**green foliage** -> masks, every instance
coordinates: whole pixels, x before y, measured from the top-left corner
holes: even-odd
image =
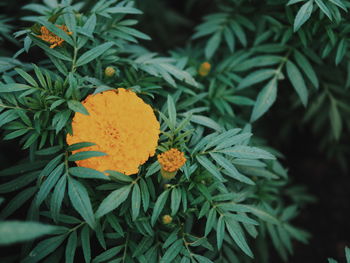
[[[56,261],[73,262],[81,252],[85,262],[269,262],[267,252],[271,244],[285,262],[292,253],[294,240],[307,243],[310,234],[294,226],[293,222],[305,205],[313,199],[300,188],[291,186],[287,171],[278,161],[283,155],[259,138],[259,122],[274,112],[274,106],[281,102],[287,111],[299,110],[304,112],[303,123],[309,123],[314,134],[321,134],[323,148],[345,139],[350,127],[349,108],[350,65],[347,61],[348,48],[346,13],[350,3],[344,0],[248,1],[218,1],[195,30],[186,48],[173,50],[167,54],[158,54],[143,47],[145,42],[153,40],[139,29],[135,15],[142,14],[133,1],[112,0],[72,2],[65,0],[28,4],[22,8],[32,14],[21,18],[27,23],[27,28],[14,34],[24,46],[14,55],[0,60],[0,126],[4,133],[4,140],[17,139],[24,150],[28,148],[28,156],[12,167],[0,171],[0,193],[5,199],[1,205],[0,220],[7,219],[19,209],[28,209],[26,222],[1,221],[0,227],[6,231],[13,228],[20,233],[2,243],[23,241],[49,234],[54,236],[26,243],[22,255],[15,255],[16,259],[31,262],[49,261],[54,257]],[[156,155],[175,147],[185,153],[187,161],[173,179],[165,180],[155,155],[139,168],[138,174],[127,176],[115,170],[98,171],[90,168],[76,166],[74,162],[107,155],[97,151],[76,151],[94,145],[94,142],[82,142],[68,146],[65,137],[72,132],[71,121],[75,114],[90,114],[81,102],[89,95],[122,87],[131,90],[153,107],[160,124],[160,135]],[[38,37],[42,25],[63,40],[63,44],[54,48]],[[34,64],[23,63],[20,59],[37,50],[43,53]],[[208,75],[198,73],[199,66],[207,59],[212,66]],[[7,35],[11,27],[1,27],[5,20],[0,17],[0,35]],[[117,70],[112,77],[105,76],[104,71],[107,66]],[[70,35],[55,25],[67,25]],[[164,216],[171,216],[171,223],[164,222]],[[51,225],[39,225],[40,221]]]

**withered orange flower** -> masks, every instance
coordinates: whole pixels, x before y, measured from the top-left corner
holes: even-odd
[[[50,31],[44,26],[42,26],[40,30],[41,34],[42,35],[37,35],[37,37],[42,39],[42,40],[51,44],[50,48],[55,48],[56,46],[60,46],[63,44],[64,40],[56,35]],[[69,35],[73,34],[71,33],[73,32],[69,32],[67,27],[64,25],[56,25],[56,26],[64,31]]]

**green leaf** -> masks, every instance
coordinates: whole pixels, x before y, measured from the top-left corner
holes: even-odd
[[[244,47],[247,45],[246,35],[245,34],[241,26],[235,21],[231,21],[230,26],[231,24],[232,31],[234,32],[238,39]]]
[[[67,242],[65,254],[65,263],[72,263],[74,262],[74,258],[77,246],[77,232],[75,231],[73,231],[70,235]]]
[[[150,247],[153,243],[153,237],[149,237],[145,236],[147,237],[142,238],[141,242],[139,242],[137,247],[136,247],[135,251],[133,251],[132,257],[137,257],[145,253]]]
[[[316,88],[320,87],[319,86],[319,84],[317,76],[314,70],[309,62],[304,55],[299,52],[296,49],[294,52],[294,56],[295,60],[300,68],[304,71],[305,74]]]
[[[212,129],[218,131],[222,131],[222,127],[216,122],[210,118],[205,116],[199,115],[192,115],[191,118],[191,122],[193,122]]]
[[[290,61],[287,61],[286,66],[287,73],[288,77],[297,93],[301,100],[304,106],[306,107],[308,100],[308,91],[307,89],[303,78],[302,75],[299,70],[295,65],[295,64]]]
[[[169,120],[171,125],[170,129],[174,129],[176,125],[176,111],[175,104],[173,98],[169,95],[168,94],[167,101],[168,112]]]
[[[103,262],[112,258],[112,257],[116,257],[119,252],[124,248],[124,245],[120,245],[107,250],[99,255],[93,259],[92,263],[98,263]]]
[[[110,170],[106,170],[105,173],[108,173],[110,177],[111,177],[119,181],[128,183],[133,181],[132,177],[131,177],[119,172]]]
[[[266,222],[274,224],[278,224],[280,223],[278,219],[272,215],[263,210],[260,209],[260,208],[249,205],[240,205],[241,208],[247,208],[249,212],[254,214],[254,215],[258,217],[262,220],[266,221]]]
[[[240,82],[237,88],[238,89],[242,89],[248,87],[266,80],[271,78],[275,76],[276,72],[276,70],[274,69],[261,69],[252,73],[247,76],[242,80]]]
[[[276,99],[277,95],[277,82],[276,78],[273,78],[273,79],[269,81],[265,87],[260,91],[254,106],[253,111],[251,117],[251,121],[255,121],[260,118],[263,114],[267,112],[268,109],[272,106]]]
[[[55,168],[45,180],[43,184],[41,186],[36,198],[36,205],[39,207],[41,203],[45,200],[51,190],[55,185],[58,180],[59,180],[63,173],[65,165],[63,162],[62,164],[61,164]]]
[[[31,88],[33,88],[32,87],[25,84],[13,83],[5,84],[1,84],[0,82],[0,93],[7,93],[21,91],[27,90]]]
[[[221,215],[218,220],[216,232],[217,242],[217,246],[219,250],[221,249],[223,241],[225,234],[225,226],[223,218],[223,216]]]
[[[221,155],[219,154],[214,153],[210,153],[210,156],[216,161],[218,165],[222,166],[225,170],[227,175],[241,182],[252,185],[256,185],[255,184],[252,180],[245,176],[240,173],[232,163]]]
[[[18,111],[12,110],[8,110],[0,114],[0,127],[10,122],[19,118],[19,116],[17,112]]]
[[[181,190],[177,187],[176,187],[172,189],[171,196],[171,215],[174,216],[178,211],[179,207],[181,203]]]
[[[89,196],[87,191],[85,187],[78,181],[70,177],[69,176],[68,185],[68,194],[72,204],[75,209],[83,218],[89,225],[90,227],[94,229],[96,225],[96,223]]]
[[[11,192],[16,191],[29,184],[33,181],[38,177],[38,172],[32,172],[27,174],[19,176],[19,177],[13,180],[8,182],[1,185],[0,186],[0,194],[7,193]]]
[[[92,146],[96,145],[95,143],[85,142],[79,142],[81,143],[76,143],[69,146],[68,146],[67,150],[70,152],[78,150],[83,148]]]
[[[86,263],[90,263],[91,259],[91,255],[90,238],[90,230],[88,225],[86,225],[82,228],[81,235],[81,241],[83,252],[84,258]]]
[[[275,160],[276,158],[270,153],[264,150],[260,149],[256,147],[253,147],[241,145],[238,145],[231,148],[227,148],[222,150],[216,151],[217,152],[223,153],[228,155],[232,157],[248,159],[268,159]]]
[[[140,188],[138,184],[134,184],[133,188],[132,197],[132,208],[132,218],[134,222],[136,220],[138,216],[140,211],[141,201],[141,197]]]
[[[116,216],[115,215],[110,213],[111,214],[107,214],[107,220],[113,229],[119,234],[123,237],[125,236],[123,235],[125,235],[123,230]]]
[[[123,14],[142,14],[144,13],[140,10],[132,7],[128,7],[117,6],[109,8],[107,10],[108,13],[118,14],[116,13]]]
[[[193,254],[193,257],[200,263],[214,263],[213,261],[208,258],[197,254]]]
[[[90,168],[82,167],[72,167],[68,169],[69,173],[70,174],[80,178],[95,179],[110,180],[108,176],[101,172]]]
[[[21,207],[24,203],[28,201],[28,199],[32,197],[37,191],[37,187],[35,186],[33,187],[29,187],[19,192],[1,211],[0,216],[0,220],[2,220],[6,218],[12,214]]]
[[[15,71],[32,86],[34,87],[38,87],[39,86],[37,82],[35,81],[33,77],[31,77],[28,73],[23,70],[19,68],[15,68]]]
[[[129,194],[131,190],[131,185],[127,185],[110,193],[102,202],[96,212],[96,217],[99,218],[108,213],[119,207],[128,197]]]
[[[142,178],[140,181],[141,193],[142,201],[144,212],[146,212],[149,206],[150,196],[150,194],[146,183]]]
[[[243,252],[247,255],[252,258],[254,258],[253,254],[249,247],[247,243],[243,232],[239,224],[235,221],[231,219],[227,219],[226,217],[225,221],[226,225],[226,229],[227,229],[230,235],[235,242],[238,246],[238,247],[242,249]]]
[[[50,206],[52,218],[56,221],[58,220],[59,214],[64,196],[65,196],[67,181],[67,176],[62,176],[56,185],[50,201]]]
[[[23,263],[34,263],[38,262],[45,257],[50,254],[58,248],[63,242],[66,238],[67,235],[59,235],[61,236],[57,236],[44,240],[37,244],[37,245],[30,253],[22,262]]]
[[[83,152],[78,152],[69,156],[68,159],[70,161],[78,161],[88,159],[93,157],[97,157],[106,156],[107,154],[102,152],[96,151],[81,151]]]
[[[68,107],[75,112],[78,112],[85,115],[89,115],[89,114],[86,108],[78,101],[73,100],[69,100],[68,103]]]
[[[58,229],[54,226],[52,226],[35,222],[7,221],[2,221],[0,224],[0,245],[7,245],[19,242],[22,242],[34,239],[45,235],[54,233]]]
[[[86,52],[78,58],[76,65],[78,67],[86,64],[90,62],[100,56],[104,53],[115,44],[112,42],[108,42],[103,44],[102,44]]]
[[[343,9],[343,10],[347,12],[347,8],[343,2],[341,1],[343,0],[329,0],[329,1]]]
[[[206,58],[210,59],[214,54],[218,48],[221,42],[222,38],[222,36],[221,31],[219,31],[215,33],[208,41],[205,48],[205,54]]]
[[[199,163],[210,173],[220,181],[224,181],[224,179],[219,171],[215,165],[206,157],[202,155],[197,155],[196,158]]]
[[[211,208],[207,217],[207,220],[205,228],[205,236],[207,236],[210,232],[214,226],[216,219],[216,217],[217,213],[215,208]]]
[[[313,9],[313,0],[310,0],[304,4],[299,10],[295,18],[294,23],[294,32],[298,31],[301,26],[309,19],[312,13]]]
[[[160,260],[160,263],[166,263],[173,262],[173,261],[180,252],[182,250],[183,246],[183,241],[184,240],[180,239],[175,242],[168,248],[163,256]]]
[[[335,62],[337,66],[342,60],[347,51],[348,46],[347,39],[344,38],[343,37],[339,43],[336,55]]]
[[[322,0],[315,0],[315,1],[318,6],[327,17],[331,20],[332,20],[332,16],[331,12],[328,7],[324,4]]]
[[[155,226],[154,225],[162,211],[167,200],[169,194],[169,190],[166,190],[159,196],[154,206],[153,212],[152,216],[151,221],[152,226]]]
[[[341,134],[342,128],[342,122],[340,114],[337,106],[337,102],[336,100],[332,98],[331,101],[330,109],[329,114],[331,124],[333,135],[336,140],[339,140]]]

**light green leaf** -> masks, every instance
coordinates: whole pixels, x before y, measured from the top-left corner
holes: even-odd
[[[206,157],[202,155],[197,155],[196,158],[199,163],[210,173],[220,181],[224,181],[224,179],[216,166]]]
[[[298,31],[301,26],[309,19],[312,13],[313,9],[313,0],[310,0],[304,4],[303,5],[299,10],[295,18],[294,25],[294,32]]]
[[[132,217],[133,221],[135,221],[136,220],[138,216],[140,211],[141,201],[141,195],[140,188],[138,184],[134,184],[133,188],[132,197]]]
[[[90,238],[90,230],[88,225],[86,225],[82,228],[81,235],[81,241],[83,252],[84,258],[86,263],[90,263],[91,259],[91,255]]]
[[[339,140],[341,134],[342,128],[342,122],[340,114],[337,106],[337,102],[336,100],[332,98],[331,101],[330,109],[329,114],[330,120],[334,138],[337,140]]]
[[[67,235],[59,235],[61,236],[56,236],[42,241],[37,244],[37,245],[30,253],[22,262],[23,263],[34,263],[38,262],[45,257],[50,254],[58,248],[63,242],[66,238]]]
[[[261,69],[252,73],[247,76],[241,81],[240,82],[237,88],[238,89],[242,89],[253,85],[264,81],[271,78],[275,76],[276,72],[276,70],[274,69]]]
[[[208,41],[205,48],[205,54],[206,58],[210,59],[214,54],[218,48],[220,44],[222,39],[222,35],[221,31],[219,31],[215,33]]]
[[[230,235],[235,242],[238,246],[238,247],[242,249],[243,252],[247,255],[252,258],[254,258],[253,254],[249,247],[247,243],[243,232],[242,229],[239,224],[235,221],[231,219],[230,220],[226,218],[225,221],[226,225],[226,229],[227,229]]]
[[[102,44],[86,52],[78,58],[76,65],[78,67],[86,64],[90,62],[100,56],[104,53],[115,44],[112,42],[108,42],[103,44]]]
[[[80,182],[70,177],[69,176],[68,185],[68,194],[72,204],[75,209],[84,219],[90,226],[90,227],[94,229],[96,225],[96,223],[94,215],[92,208],[91,202],[86,189]]]
[[[252,185],[256,185],[255,184],[252,180],[245,176],[240,173],[232,163],[221,155],[219,154],[210,152],[210,156],[216,161],[218,165],[222,166],[225,170],[227,175],[241,182]]]
[[[0,224],[0,245],[7,245],[19,242],[22,242],[30,240],[49,234],[52,234],[58,229],[54,226],[48,225],[35,222],[31,222],[27,221],[28,222],[14,221],[2,221]]]
[[[152,227],[154,225],[162,211],[167,200],[169,194],[169,190],[166,190],[159,196],[154,206],[153,212],[151,220]]]
[[[254,106],[253,111],[251,117],[251,121],[255,121],[259,118],[265,113],[266,113],[268,109],[272,106],[276,99],[277,95],[277,82],[276,78],[273,78],[273,79],[269,81],[265,87],[260,91]]]
[[[108,176],[101,172],[90,168],[82,167],[72,167],[70,168],[69,169],[69,173],[74,176],[82,178],[93,179],[99,179],[106,180],[110,180]]]
[[[295,65],[295,64],[290,61],[287,61],[286,66],[287,73],[288,77],[297,93],[301,100],[304,106],[306,106],[308,101],[308,91],[305,84],[303,77],[299,70]]]
[[[173,262],[173,261],[180,252],[181,251],[183,247],[183,243],[182,239],[180,239],[175,242],[168,248],[163,256],[160,260],[160,263],[166,263]]]
[[[116,190],[111,193],[103,200],[98,209],[96,212],[96,217],[99,218],[108,213],[119,207],[128,197],[129,194],[131,190],[131,185],[128,185]]]
[[[21,91],[27,90],[31,88],[33,88],[32,87],[25,84],[16,83],[2,84],[0,82],[0,93],[7,93]]]
[[[78,161],[88,159],[93,157],[97,157],[106,156],[107,154],[102,152],[96,151],[81,151],[83,152],[78,152],[69,156],[68,159],[70,161]]]
[[[68,107],[75,112],[78,112],[85,115],[89,115],[89,113],[85,107],[78,101],[72,100],[70,100],[66,103],[68,103]]]
[[[75,231],[73,231],[70,235],[67,242],[66,246],[65,257],[65,263],[73,263],[74,261],[75,252],[77,247],[77,232]]]

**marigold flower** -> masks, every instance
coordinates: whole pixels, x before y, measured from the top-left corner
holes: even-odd
[[[112,77],[115,73],[116,71],[113,67],[109,66],[105,68],[105,72],[104,72],[106,77]]]
[[[89,95],[82,103],[88,111],[90,115],[84,115],[77,112],[73,118],[72,125],[73,135],[67,135],[67,142],[69,145],[80,142],[92,142],[97,144],[77,151],[100,151],[106,153],[106,156],[89,158],[89,159],[78,161],[76,165],[95,169],[103,172],[107,170],[114,170],[129,175],[137,173],[139,166],[147,161],[149,157],[154,155],[157,145],[160,129],[160,125],[156,118],[152,108],[133,92],[120,88],[116,91],[108,91],[94,95]]]
[[[169,179],[173,178],[176,174],[177,170],[181,168],[185,163],[186,159],[183,152],[182,152],[177,149],[173,148],[163,153],[158,155],[157,157],[162,169],[161,168],[162,175],[164,178]]]
[[[51,44],[50,48],[54,48],[57,46],[61,46],[64,41],[64,40],[56,35],[50,31],[44,26],[42,26],[40,30],[41,34],[42,35],[37,35],[37,37],[42,39],[42,40]],[[73,34],[71,33],[73,32],[69,32],[67,27],[64,25],[56,25],[56,26],[64,31],[69,35]]]
[[[205,62],[201,64],[198,70],[198,73],[199,75],[204,77],[208,75],[211,69],[211,64],[209,62]]]
[[[168,224],[172,223],[173,219],[170,215],[164,215],[162,218],[163,225],[164,224]]]

